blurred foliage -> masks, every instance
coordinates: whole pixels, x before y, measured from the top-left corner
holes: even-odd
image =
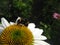
[[[25,18],[27,18],[30,22],[34,22],[37,26],[35,26],[43,29],[44,29],[44,31],[43,35],[44,35],[49,39],[47,41],[53,45],[60,45],[59,41],[60,43],[60,20],[54,19],[52,15],[54,14],[52,13],[58,12],[56,13],[60,13],[60,0],[0,0],[0,18],[3,17],[4,17],[8,20],[11,21],[15,21],[18,16]]]
[[[43,34],[48,38],[46,39],[51,39],[50,32],[51,34],[51,26],[46,24],[42,22],[40,22],[40,26],[42,26],[40,28],[44,30],[44,33]]]
[[[3,17],[7,18],[9,21],[10,21],[10,20],[15,21],[15,19],[19,16],[25,18],[29,18],[31,14],[32,4],[32,0],[0,0],[1,4],[0,2],[0,18]],[[9,17],[10,19],[8,19]],[[14,20],[12,20],[12,19],[13,19]]]
[[[29,17],[31,14],[32,4],[32,0],[13,0],[13,7],[18,8],[20,11],[21,9],[21,16],[25,18],[29,18]]]
[[[44,33],[42,33],[46,36],[48,36],[46,37],[50,40],[46,40],[49,42],[53,45],[60,45],[59,41],[60,43],[60,41],[59,37],[60,39],[60,28],[59,30],[60,24],[60,20],[58,20],[54,19],[52,15],[54,14],[52,13],[58,12],[56,13],[60,13],[60,0],[40,0],[36,1],[38,0],[33,0],[34,3],[32,9],[33,9],[32,12],[32,19],[38,27],[42,28],[43,30],[44,28]],[[34,18],[33,19],[33,17],[34,17]]]

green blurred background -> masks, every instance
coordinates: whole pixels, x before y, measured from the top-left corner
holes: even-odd
[[[36,27],[38,27],[42,29],[44,29],[44,31],[43,35],[45,35],[48,39],[44,41],[46,41],[52,45],[60,45],[60,20],[54,19],[52,15],[54,14],[52,13],[56,13],[54,12],[59,13],[60,13],[60,0],[0,0],[0,18],[3,17],[4,17],[9,21],[15,21],[18,16],[19,16],[25,19],[25,18],[28,19],[29,22],[32,22],[36,24]]]

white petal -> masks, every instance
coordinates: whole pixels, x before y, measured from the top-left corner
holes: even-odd
[[[35,31],[39,31],[40,36],[43,32],[43,29],[35,28]]]
[[[33,33],[35,30],[35,28],[29,27],[27,28]]]
[[[16,24],[14,22],[10,22],[11,25]]]
[[[28,27],[31,31],[33,35],[35,40],[46,40],[47,38],[45,36],[41,35],[43,33],[43,29],[35,28],[35,24],[34,23],[30,23],[28,26]]]
[[[45,36],[41,35],[40,38],[42,40],[46,40],[47,38]]]
[[[5,28],[1,27],[0,28],[2,30]]]
[[[0,35],[1,33],[4,29],[3,27],[0,27]]]
[[[44,36],[42,35],[39,37],[34,38],[34,40],[44,40],[48,39]]]
[[[3,28],[5,28],[10,25],[7,20],[3,17],[4,18],[1,18],[2,25],[5,27]]]
[[[2,23],[1,25],[0,23],[0,27],[3,27]]]
[[[35,28],[35,24],[33,23],[29,23],[28,26],[29,29]]]
[[[36,44],[41,45],[50,45],[50,44],[44,41],[36,41],[35,39],[34,44],[34,45],[38,45]]]
[[[37,39],[42,40],[46,40],[47,38],[46,37],[42,35],[43,31],[43,29],[35,28],[34,34],[35,34],[34,38]]]
[[[43,31],[41,28],[41,30],[37,30],[37,28],[32,28],[32,30],[31,31],[34,37],[34,39],[39,39],[42,40],[40,38]]]
[[[40,32],[40,36],[43,32],[43,29],[35,28],[35,24],[34,23],[30,23],[29,22],[28,27],[32,32],[40,31],[39,34]]]

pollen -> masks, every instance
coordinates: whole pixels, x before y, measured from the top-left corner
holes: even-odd
[[[33,40],[33,36],[32,33],[26,26],[16,25],[12,25],[10,26],[6,28],[5,28],[0,37],[0,41],[1,45],[34,45],[32,44]]]

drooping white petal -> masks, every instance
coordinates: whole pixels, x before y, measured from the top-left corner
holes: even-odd
[[[10,25],[16,24],[14,22],[10,22]]]
[[[3,24],[4,28],[8,27],[10,25],[7,20],[3,17],[2,19],[1,17],[2,26]]]
[[[3,27],[0,27],[0,35],[1,33],[4,29]]]
[[[0,26],[0,29],[3,30],[4,28]]]
[[[0,27],[3,27],[2,23],[1,25],[0,23]]]
[[[33,23],[29,23],[28,26],[29,29],[35,28],[35,24]]]
[[[41,45],[51,45],[46,42],[44,41],[39,41],[35,40],[34,43],[34,45],[38,45],[36,44]]]

